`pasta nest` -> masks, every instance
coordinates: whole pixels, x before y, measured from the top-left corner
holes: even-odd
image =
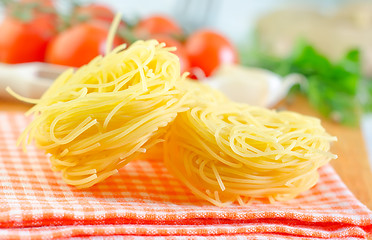
[[[318,119],[286,111],[281,112],[230,102],[214,104],[199,103],[186,111],[178,114],[171,127],[164,144],[164,160],[169,170],[179,179],[196,195],[218,206],[228,205],[236,201],[243,205],[255,198],[264,198],[272,201],[283,201],[291,199],[315,185],[318,179],[317,169],[325,164],[336,156],[329,152],[330,142],[336,140],[325,132]]]
[[[21,137],[20,141],[28,142],[35,140],[37,146],[49,153],[53,169],[62,172],[62,177],[66,183],[82,188],[91,186],[116,173],[117,170],[157,143],[161,141],[169,123],[173,121],[178,112],[186,110],[184,102],[185,98],[183,91],[179,89],[178,84],[182,81],[178,57],[169,51],[173,48],[166,48],[153,39],[148,41],[138,41],[126,49],[124,45],[113,50],[103,57],[97,57],[88,64],[75,71],[71,69],[61,74],[28,114],[34,114],[33,120]]]

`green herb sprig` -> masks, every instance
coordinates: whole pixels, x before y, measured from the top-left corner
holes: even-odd
[[[304,75],[307,80],[307,84],[301,88],[295,88],[306,95],[311,105],[319,111],[323,115],[329,118],[346,125],[357,126],[359,123],[360,117],[363,112],[372,110],[372,82],[363,77],[361,70],[360,51],[355,49],[348,51],[340,61],[336,62],[331,61],[314,47],[307,42],[302,40],[297,43],[289,57],[285,58],[281,58],[270,56],[257,44],[253,50],[247,51],[242,53],[243,64],[251,66],[261,67],[272,71],[282,76],[292,73],[298,73]],[[361,92],[364,92],[364,100],[360,98]]]

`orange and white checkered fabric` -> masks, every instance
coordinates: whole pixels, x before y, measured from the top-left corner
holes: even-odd
[[[26,153],[16,146],[16,139],[29,121],[20,113],[12,113],[0,112],[0,239],[46,239],[61,238],[84,239],[122,239],[123,237],[131,239],[190,239],[208,239],[212,238],[231,239],[299,239],[307,238],[316,239],[330,238],[355,239],[365,238],[372,233],[372,212],[359,202],[344,185],[330,165],[320,169],[320,181],[316,186],[290,202],[270,204],[257,201],[248,206],[233,205],[225,208],[219,208],[197,198],[184,186],[168,173],[162,162],[136,160],[120,170],[118,174],[91,188],[82,190],[66,185],[57,173],[52,171],[46,155],[31,145]]]

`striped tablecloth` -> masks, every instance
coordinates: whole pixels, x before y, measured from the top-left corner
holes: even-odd
[[[372,212],[357,200],[341,181],[330,165],[320,168],[320,180],[317,185],[297,198],[288,202],[271,204],[254,200],[249,206],[232,205],[228,207],[220,208],[196,197],[176,179],[168,173],[162,162],[136,160],[120,170],[118,174],[89,189],[80,190],[65,184],[57,173],[51,171],[47,156],[31,145],[26,153],[16,146],[16,139],[29,121],[20,113],[0,112],[0,239],[46,239],[61,238],[84,239],[119,239],[123,238],[145,239],[149,238],[168,239],[210,238],[233,239],[277,239],[328,238],[363,239],[372,234]],[[357,178],[354,184],[358,184]]]

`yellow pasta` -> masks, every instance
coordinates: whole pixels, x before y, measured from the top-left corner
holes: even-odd
[[[64,72],[54,83],[32,109],[27,114],[34,114],[34,119],[19,139],[25,143],[35,140],[37,146],[49,153],[53,169],[62,172],[62,177],[68,184],[75,185],[81,188],[91,186],[116,173],[117,170],[160,141],[166,130],[168,125],[176,116],[178,112],[186,110],[185,103],[187,99],[185,93],[177,86],[182,81],[179,70],[179,60],[168,48],[154,40],[145,41],[139,41],[124,50],[124,46],[120,46],[103,57],[99,56],[75,72],[71,70]]]
[[[229,101],[227,97],[219,91],[210,87],[209,86],[194,80],[188,79],[179,82],[179,88],[187,94],[184,105],[188,108],[192,106],[196,106],[204,104],[215,104],[227,102]],[[163,150],[164,146],[163,145],[163,140],[153,147],[148,151],[140,156],[139,155],[139,159],[156,160],[163,160],[163,156],[164,154]]]
[[[209,86],[197,81],[188,79],[183,80],[185,81],[180,81],[179,84],[180,89],[184,91],[184,92],[188,94],[187,99],[187,107],[198,106],[196,105],[205,104],[216,104],[226,102],[230,101],[229,100],[223,93],[217,90],[212,88]]]
[[[244,205],[254,198],[265,198],[271,201],[283,201],[288,200],[307,190],[316,184],[318,177],[317,169],[336,156],[329,153],[330,142],[336,140],[334,137],[329,136],[321,126],[319,119],[313,118],[290,112],[281,112],[230,102],[216,104],[208,103],[193,106],[188,111],[179,113],[168,132],[164,147],[164,160],[168,169],[179,179],[196,195],[218,206],[222,206],[237,202]]]

